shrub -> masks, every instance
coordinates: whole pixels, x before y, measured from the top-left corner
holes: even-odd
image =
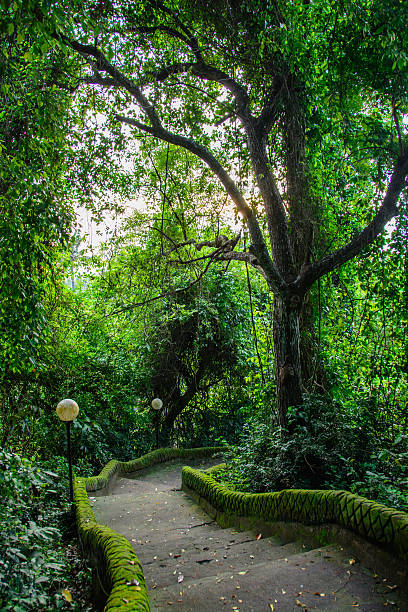
[[[85,610],[84,606],[78,607],[76,603],[68,603],[61,592],[72,579],[71,566],[60,543],[63,533],[62,516],[67,513],[68,507],[63,479],[53,472],[46,470],[14,453],[0,451],[0,495],[2,502],[0,509],[0,609],[6,611],[46,610],[50,612],[56,610]]]
[[[408,510],[408,496],[406,490],[408,472],[407,461],[407,441],[401,436],[395,441],[392,449],[384,449],[384,441],[379,441],[367,425],[350,418],[338,404],[321,397],[309,396],[301,407],[289,411],[289,433],[254,419],[247,421],[240,444],[233,448],[228,469],[217,474],[217,479],[223,480],[236,489],[257,492],[275,491],[287,488],[316,488],[347,489],[403,510]]]

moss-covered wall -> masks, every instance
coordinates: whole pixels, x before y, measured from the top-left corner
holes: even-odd
[[[105,592],[107,599],[104,611],[109,612],[150,611],[150,605],[142,567],[131,545],[127,539],[106,526],[98,524],[92,511],[87,492],[94,491],[107,487],[115,477],[134,472],[158,463],[174,459],[207,457],[223,450],[220,446],[191,449],[180,449],[172,448],[156,450],[137,459],[127,462],[112,460],[104,467],[98,476],[87,478],[76,478],[74,482],[74,502],[78,532],[82,547],[85,554],[92,562],[96,570],[101,589]]]
[[[346,491],[336,490],[285,490],[273,493],[253,494],[232,491],[214,480],[210,474],[183,466],[182,475],[183,488],[194,492],[208,503],[220,514],[221,522],[228,523],[227,516],[240,517],[253,517],[267,522],[282,521],[295,521],[307,525],[333,523],[350,530],[368,540],[381,545],[400,558],[408,561],[408,515]]]
[[[77,478],[74,483],[74,500],[79,538],[85,555],[90,559],[96,570],[101,589],[108,594],[105,611],[123,611],[127,610],[150,611],[150,606],[142,567],[128,540],[108,527],[98,524],[90,506],[86,488],[86,479]]]
[[[209,505],[217,511],[217,519],[226,526],[235,517],[245,517],[262,520],[269,523],[277,521],[297,522],[307,525],[333,523],[351,530],[367,539],[383,546],[400,558],[408,561],[408,514],[391,509],[345,491],[307,490],[287,490],[274,493],[254,494],[235,492],[218,483],[207,473],[188,467],[183,467],[182,476],[183,488],[195,493],[196,497]],[[141,564],[128,540],[108,527],[97,523],[90,505],[87,492],[105,488],[116,477],[137,471],[155,464],[175,459],[208,457],[222,451],[222,447],[192,449],[160,449],[129,462],[110,461],[97,476],[89,478],[76,478],[74,484],[74,502],[79,536],[84,552],[91,560],[96,568],[101,587],[107,598],[105,608],[106,612],[150,611],[150,605]]]
[[[162,448],[151,452],[139,458],[126,462],[112,460],[106,464],[98,476],[91,477],[84,479],[86,486],[86,490],[89,492],[105,488],[115,476],[121,476],[149,467],[158,463],[169,461],[173,459],[194,458],[210,457],[218,452],[222,452],[226,448],[222,447],[202,447],[191,449],[167,448]]]

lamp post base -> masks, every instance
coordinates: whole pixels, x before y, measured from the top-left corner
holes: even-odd
[[[72,467],[71,444],[71,421],[67,422],[66,421],[67,435],[67,451],[68,455],[69,475],[70,498],[71,502],[73,502],[73,480]]]

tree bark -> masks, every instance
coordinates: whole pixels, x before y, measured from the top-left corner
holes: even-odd
[[[295,294],[288,297],[275,296],[274,317],[273,333],[275,354],[275,368],[278,422],[280,426],[286,429],[288,425],[287,413],[289,407],[297,406],[302,403],[302,382],[300,352],[300,335],[299,331],[300,325],[301,298]]]
[[[177,418],[184,410],[199,390],[198,384],[193,384],[188,387],[185,393],[179,397],[177,401],[172,404],[164,416],[160,433],[160,440],[169,444],[171,435],[174,429],[174,424]]]

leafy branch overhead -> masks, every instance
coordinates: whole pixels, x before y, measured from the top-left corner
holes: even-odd
[[[278,105],[289,104],[302,88],[301,82],[288,66],[269,68],[273,85],[268,93],[267,101],[257,114],[253,114],[248,83],[242,84],[234,77],[205,59],[205,55],[210,55],[207,44],[201,44],[199,33],[192,30],[198,25],[188,16],[190,22],[188,26],[181,16],[162,3],[154,3],[156,21],[163,21],[154,25],[135,25],[138,21],[135,15],[125,9],[123,15],[127,23],[127,27],[107,29],[108,35],[117,34],[125,40],[128,46],[133,45],[134,51],[146,44],[147,38],[154,47],[155,38],[160,33],[160,41],[169,44],[176,38],[185,49],[176,49],[181,57],[191,54],[195,61],[176,61],[155,71],[149,69],[137,80],[127,75],[125,70],[109,59],[99,46],[64,37],[64,42],[81,55],[91,67],[93,75],[84,78],[84,82],[106,87],[113,87],[127,92],[138,106],[146,122],[137,118],[116,113],[117,120],[170,143],[188,149],[207,163],[222,183],[248,224],[257,265],[261,267],[273,290],[280,294],[293,293],[301,295],[320,277],[352,258],[374,240],[391,218],[398,213],[397,202],[408,171],[408,149],[403,147],[400,130],[400,155],[394,166],[386,194],[375,216],[364,229],[345,245],[315,262],[303,261],[303,267],[296,269],[289,227],[291,217],[286,208],[275,177],[267,160],[266,139],[279,118]],[[201,80],[217,83],[231,94],[234,100],[234,114],[240,121],[245,133],[255,178],[263,201],[267,218],[272,257],[270,256],[257,219],[232,177],[207,146],[178,132],[172,131],[165,127],[160,111],[160,106],[154,103],[143,90],[151,84],[158,85],[177,75],[194,76]],[[214,43],[213,60],[218,51]],[[285,94],[289,101],[284,100]]]

